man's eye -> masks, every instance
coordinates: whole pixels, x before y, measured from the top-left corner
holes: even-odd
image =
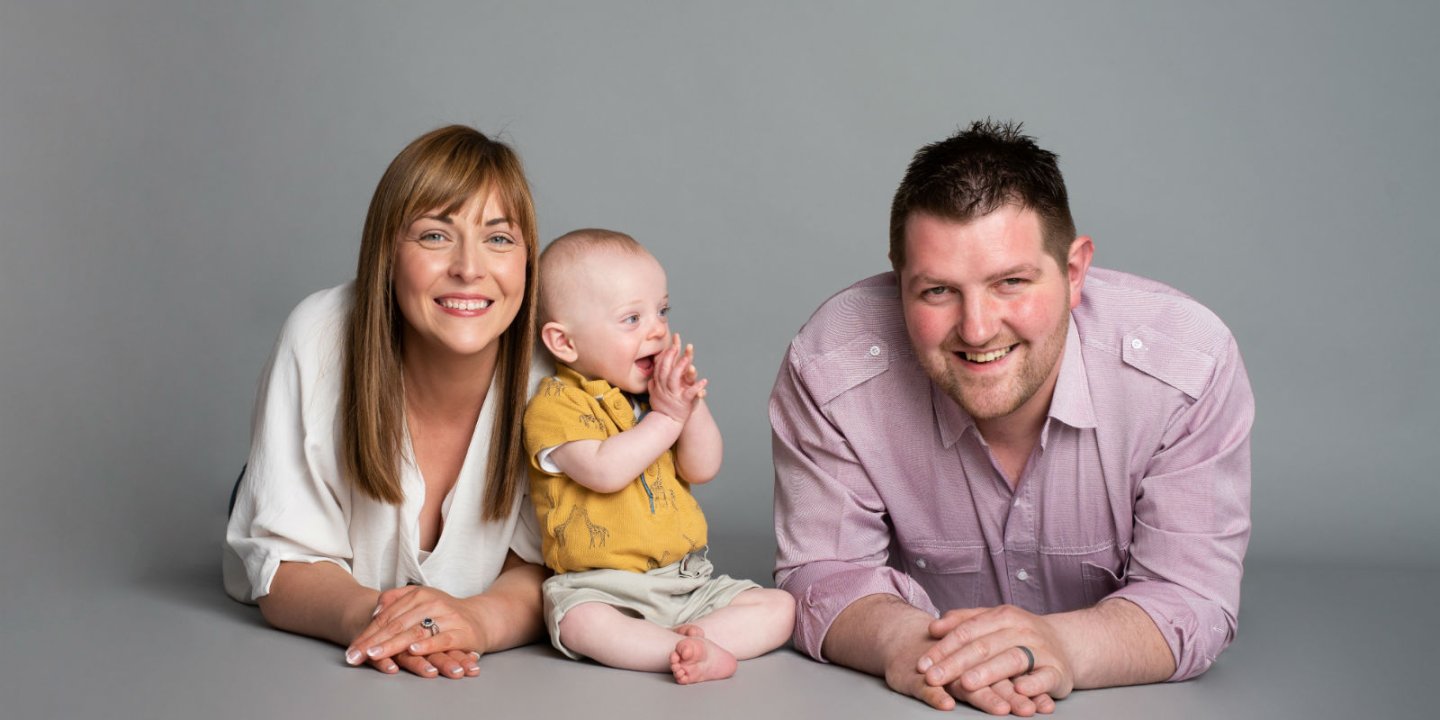
[[[948,288],[943,286],[939,286],[935,287],[929,288],[922,292],[922,295],[931,296],[933,297],[942,295],[948,292]]]
[[[1011,288],[1016,288],[1025,284],[1026,280],[1023,278],[1006,278],[1000,282],[1004,287]]]

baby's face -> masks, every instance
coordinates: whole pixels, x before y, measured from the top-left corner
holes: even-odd
[[[669,303],[665,272],[649,253],[598,252],[582,261],[583,267],[574,269],[577,281],[568,285],[569,297],[563,299],[565,324],[578,355],[571,367],[588,379],[604,379],[612,385],[630,393],[644,393],[654,369],[655,356],[667,347],[670,340],[668,322]]]

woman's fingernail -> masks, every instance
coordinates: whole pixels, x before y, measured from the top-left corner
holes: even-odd
[[[372,612],[372,618],[376,616],[382,611],[383,605],[378,604]]]
[[[366,650],[367,655],[372,658],[376,657],[381,654],[382,650],[381,646],[374,646]]]
[[[467,665],[468,672],[479,672],[478,664],[472,664]]]
[[[357,649],[347,649],[345,656],[347,663],[351,665],[355,665],[359,664],[362,658],[361,652]]]
[[[420,651],[419,649],[420,647],[418,643],[416,643],[409,646],[410,652],[418,654]]]
[[[918,664],[918,671],[922,673],[926,672],[933,664],[933,661],[928,657],[922,657]]]
[[[456,676],[462,675],[465,671],[461,668],[457,667],[452,670],[452,674]]]

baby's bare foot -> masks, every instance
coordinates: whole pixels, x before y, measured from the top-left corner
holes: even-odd
[[[693,624],[683,624],[673,628],[673,632],[686,637],[704,638],[705,634],[703,630],[700,626]]]
[[[671,655],[671,669],[676,682],[682,684],[690,684],[727,678],[733,675],[737,668],[737,661],[733,655],[714,643],[702,637],[686,637],[679,642]]]

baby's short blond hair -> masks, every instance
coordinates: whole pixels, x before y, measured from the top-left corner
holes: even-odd
[[[540,255],[539,264],[540,283],[537,312],[540,326],[553,320],[563,293],[574,286],[571,270],[602,251],[617,254],[650,255],[641,244],[625,233],[599,228],[584,228],[568,232],[552,240]]]

